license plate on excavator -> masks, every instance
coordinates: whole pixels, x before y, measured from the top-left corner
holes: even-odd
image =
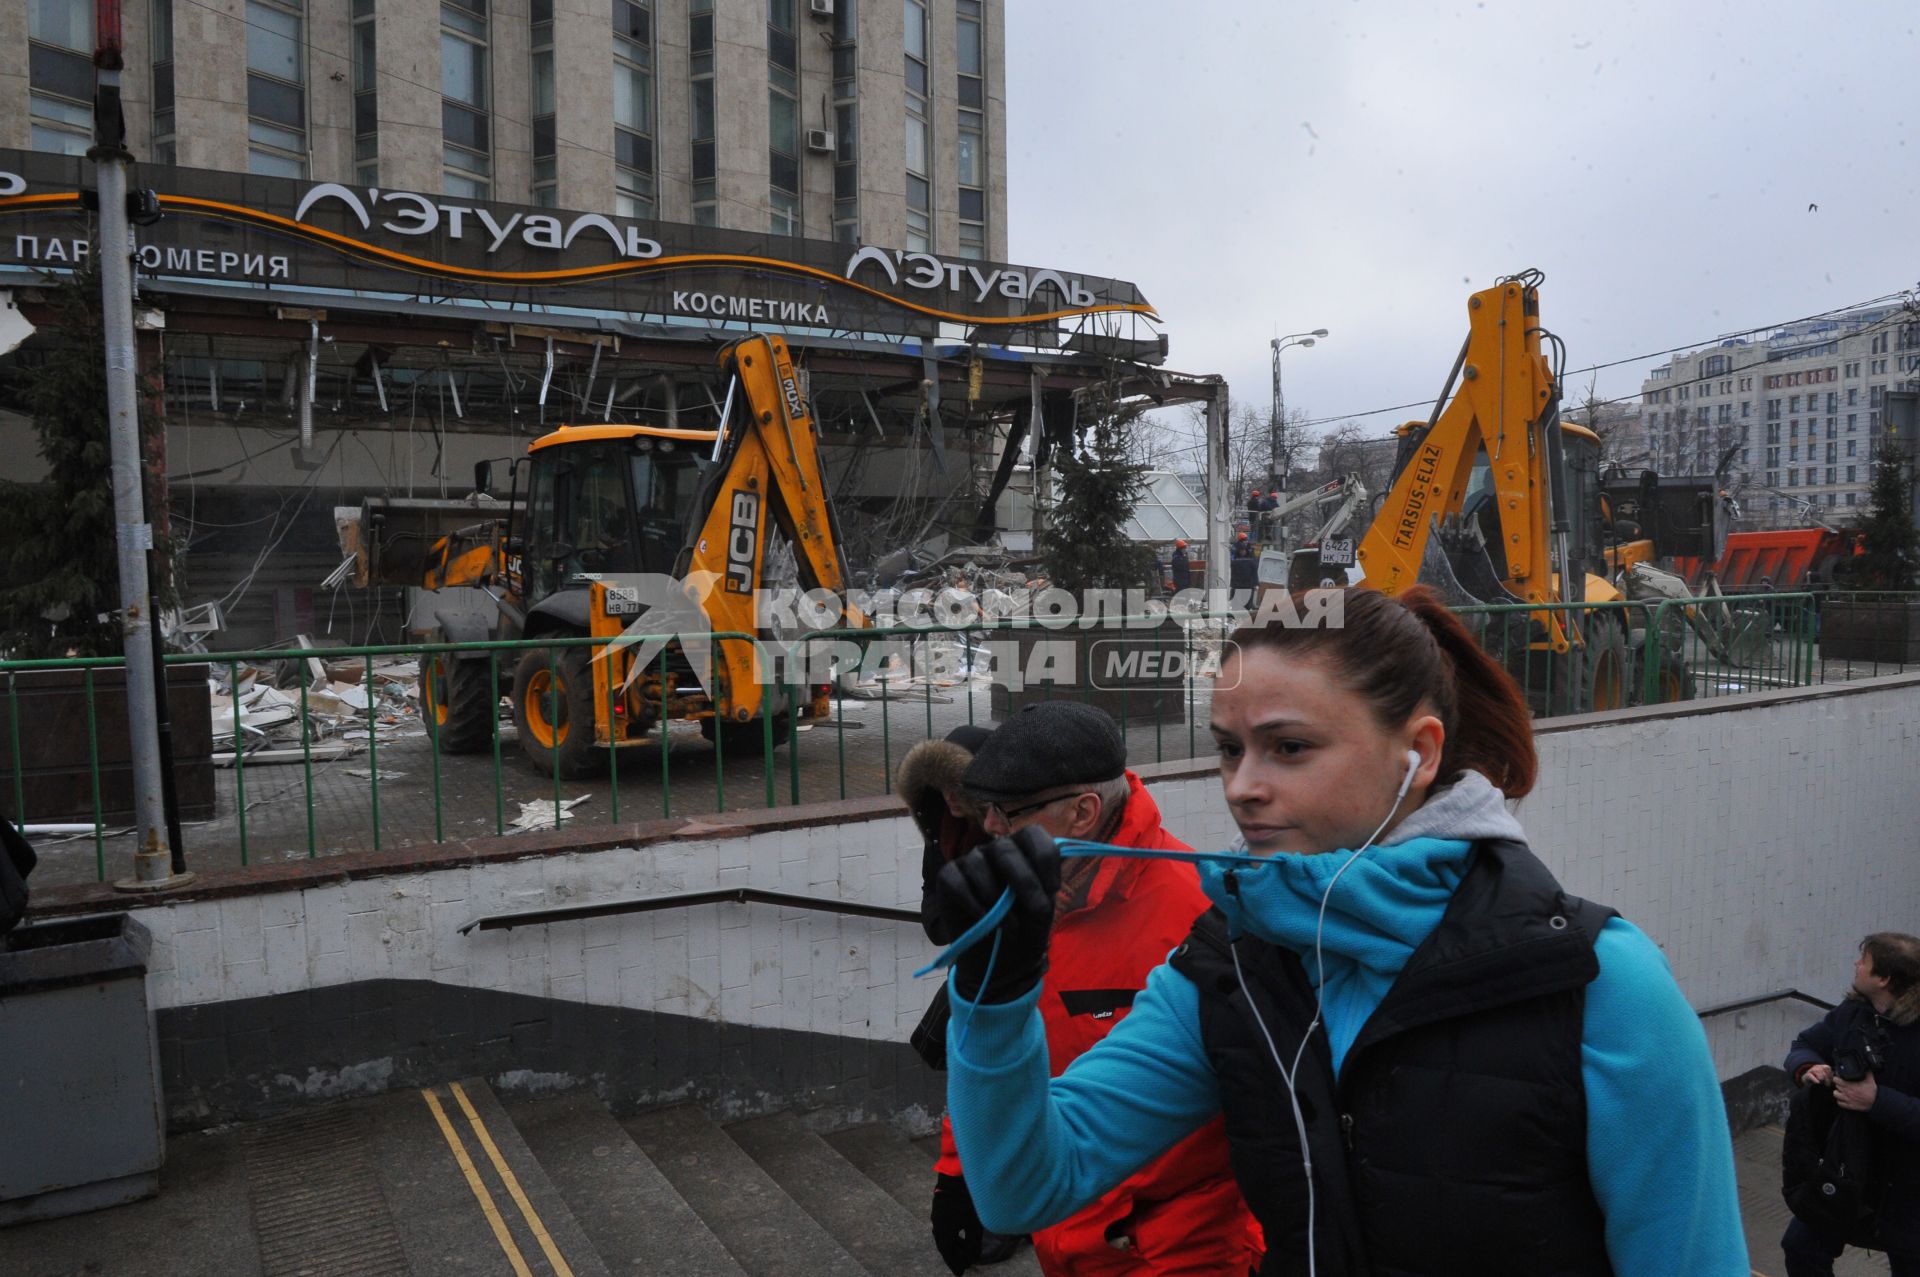
[[[642,611],[638,590],[634,587],[608,586],[605,590],[605,611],[608,616],[624,616],[637,615]]]

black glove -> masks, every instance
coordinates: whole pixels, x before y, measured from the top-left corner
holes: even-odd
[[[963,1177],[940,1174],[937,1179],[932,1201],[931,1216],[932,1232],[937,1249],[948,1268],[957,1277],[980,1259],[985,1232]]]
[[[956,990],[970,1002],[1000,1003],[1015,1000],[1036,986],[1046,970],[1048,941],[1060,879],[1060,857],[1048,832],[1031,825],[1008,838],[999,838],[975,848],[942,868],[936,883],[941,919],[952,935],[959,935],[990,910],[1004,890],[1012,890],[1013,906],[1001,925],[997,954],[992,937],[985,937],[955,960]]]

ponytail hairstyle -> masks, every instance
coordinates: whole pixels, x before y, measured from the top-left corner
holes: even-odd
[[[1524,796],[1535,784],[1537,765],[1530,716],[1524,696],[1507,672],[1493,660],[1432,590],[1418,585],[1393,598],[1361,585],[1344,589],[1344,622],[1341,626],[1284,624],[1280,618],[1242,626],[1230,637],[1239,650],[1265,649],[1319,657],[1327,661],[1343,685],[1367,699],[1379,724],[1390,731],[1406,723],[1427,704],[1444,726],[1444,742],[1436,784],[1451,784],[1467,769],[1481,772],[1510,799]],[[1295,596],[1295,614],[1314,615],[1299,596]]]

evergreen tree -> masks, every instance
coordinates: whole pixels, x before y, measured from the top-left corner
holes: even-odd
[[[6,390],[8,400],[31,414],[49,474],[36,486],[0,479],[0,648],[17,657],[91,656],[119,654],[116,530],[112,494],[106,369],[97,272],[77,272],[51,294],[59,316],[41,364],[17,367]]]
[[[1858,525],[1862,534],[1863,552],[1853,562],[1854,579],[1858,585],[1884,589],[1907,590],[1915,589],[1916,575],[1920,573],[1920,530],[1916,530],[1906,458],[1891,442],[1882,442],[1876,458],[1868,506]]]
[[[1062,451],[1056,458],[1056,496],[1041,547],[1052,585],[1076,594],[1095,588],[1139,588],[1149,581],[1153,563],[1152,549],[1126,539],[1126,525],[1145,488],[1143,467],[1129,460],[1129,434],[1142,408],[1121,402],[1114,388],[1109,387],[1083,401],[1094,408],[1093,421],[1077,454]]]

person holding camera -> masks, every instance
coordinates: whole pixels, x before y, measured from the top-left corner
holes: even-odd
[[[1920,937],[1879,931],[1861,941],[1849,992],[1840,1006],[1796,1037],[1784,1065],[1799,1086],[1783,1155],[1786,1163],[1785,1193],[1795,1216],[1781,1239],[1788,1277],[1832,1277],[1834,1262],[1848,1244],[1886,1251],[1893,1277],[1920,1277]]]

